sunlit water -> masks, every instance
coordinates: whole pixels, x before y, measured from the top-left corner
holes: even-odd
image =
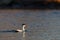
[[[12,13],[0,13],[0,31],[3,30],[1,31],[8,30],[14,30],[19,28],[22,29],[21,24],[23,23],[27,24],[27,28],[25,29],[29,30],[25,33],[25,37],[23,37],[23,33],[19,33],[18,31],[18,33],[10,32],[0,32],[0,40],[60,40],[60,12],[57,10],[43,11],[44,10],[40,11],[42,10],[38,11],[33,11],[29,10],[31,11],[27,10],[25,10],[15,13],[10,12]]]

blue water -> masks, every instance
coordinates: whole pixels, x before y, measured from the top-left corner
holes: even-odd
[[[58,10],[48,10],[50,11],[46,10],[47,11],[43,10],[34,10],[36,11],[30,10],[22,10],[22,11],[15,13],[10,12],[12,13],[5,12],[7,13],[0,13],[0,31],[1,31],[2,30],[10,30],[14,29],[15,30],[20,28],[21,29],[22,29],[21,24],[25,23],[25,25],[26,23],[28,27],[26,29],[30,32],[26,32],[26,34],[24,35],[26,35],[24,39],[22,36],[24,34],[20,33],[6,32],[5,33],[1,32],[3,33],[0,32],[0,39],[1,40],[60,40],[60,11]]]

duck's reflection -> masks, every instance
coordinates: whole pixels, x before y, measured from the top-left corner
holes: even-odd
[[[23,36],[22,40],[26,40],[26,32],[23,32],[23,35],[22,38]]]
[[[23,32],[23,38],[25,38],[25,32]]]

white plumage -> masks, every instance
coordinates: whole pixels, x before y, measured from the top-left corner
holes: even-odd
[[[18,29],[16,30],[19,32],[24,32],[25,30],[26,25],[24,24],[22,24],[22,30]]]

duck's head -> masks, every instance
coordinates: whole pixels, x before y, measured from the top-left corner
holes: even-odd
[[[26,24],[22,24],[22,27],[26,28],[27,27]]]

